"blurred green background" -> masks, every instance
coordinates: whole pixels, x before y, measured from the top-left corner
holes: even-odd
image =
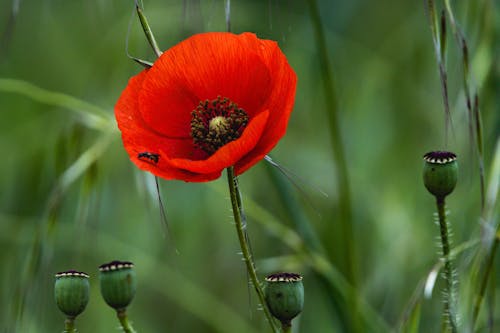
[[[453,130],[445,144],[443,104],[434,50],[424,1],[318,0],[328,66],[322,59],[321,42],[317,39],[318,20],[308,1],[231,1],[231,30],[236,33],[247,31],[278,42],[298,76],[296,103],[286,136],[271,153],[272,158],[292,172],[291,181],[263,161],[240,177],[252,245],[260,275],[285,270],[303,273],[306,293],[305,308],[294,327],[302,332],[386,332],[391,331],[438,332],[441,326],[441,279],[430,298],[422,298],[422,283],[438,261],[438,228],[433,221],[434,201],[421,184],[422,155],[430,150],[450,149],[459,155],[460,175],[458,187],[447,201],[455,246],[464,245],[457,257],[460,309],[464,330],[470,322],[473,295],[477,285],[469,282],[479,271],[473,260],[483,258],[480,222],[496,226],[498,206],[488,206],[489,219],[481,220],[477,145],[471,139],[463,89],[460,51],[448,27],[448,78]],[[130,77],[142,69],[126,56],[125,47],[130,21],[129,52],[138,58],[155,60],[140,28],[132,0],[45,1],[0,1],[0,144],[3,162],[0,166],[0,327],[3,332],[62,332],[64,316],[57,310],[53,297],[54,273],[74,268],[91,274],[91,298],[87,309],[76,321],[80,332],[115,332],[119,323],[99,295],[97,266],[112,259],[129,260],[136,264],[139,291],[128,312],[138,332],[266,332],[268,328],[247,279],[232,221],[225,177],[210,183],[189,183],[159,180],[169,222],[170,234],[161,221],[153,176],[135,169],[124,151],[113,117],[113,106]],[[499,5],[492,0],[452,2],[456,17],[467,39],[470,54],[471,88],[479,93],[483,130],[486,180],[495,193],[499,187],[489,180],[499,176],[491,168],[500,131],[499,92]],[[166,49],[195,32],[225,30],[225,1],[145,0],[145,12],[161,48]],[[500,303],[500,289],[491,288],[486,304]],[[331,127],[331,105],[337,105],[338,131]],[[493,314],[496,330],[500,329],[500,311],[485,305]],[[335,94],[323,88],[332,75]],[[337,159],[342,146],[347,175]],[[483,331],[487,311],[482,313],[478,331]]]

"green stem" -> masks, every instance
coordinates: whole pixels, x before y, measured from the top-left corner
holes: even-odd
[[[282,333],[291,333],[292,331],[292,326],[291,321],[283,321],[281,322],[282,326]]]
[[[248,274],[257,294],[265,315],[274,333],[278,332],[271,314],[270,313],[266,303],[264,293],[261,284],[258,279],[255,266],[250,252],[248,239],[247,239],[245,230],[246,226],[243,222],[242,217],[243,208],[241,202],[241,197],[234,172],[234,167],[227,167],[227,176],[231,201],[235,224],[238,237],[244,261],[245,262]]]
[[[141,25],[150,45],[152,48],[157,57],[161,56],[162,52],[158,46],[152,31],[148,23],[147,19],[142,10],[139,6],[138,2],[136,2],[136,10],[140,20]]]
[[[474,328],[484,297],[486,290],[489,278],[494,262],[495,255],[500,242],[500,238],[496,237],[490,251],[486,268],[481,282],[480,289],[478,296],[475,303],[473,313],[472,328]]]
[[[445,320],[447,320],[447,324],[450,328],[452,333],[457,333],[457,326],[454,308],[454,289],[453,285],[454,281],[452,261],[450,257],[450,247],[448,227],[445,210],[445,201],[443,197],[437,197],[436,200],[440,229],[442,248],[442,254],[444,262],[444,275],[446,282],[444,293],[444,312]]]
[[[117,310],[117,316],[119,320],[124,332],[127,333],[136,333],[136,332],[130,323],[129,324],[128,317],[126,311],[126,309],[121,309],[123,310]]]
[[[65,321],[65,328],[64,333],[75,333],[77,332],[75,326],[75,318],[73,317],[67,317]]]

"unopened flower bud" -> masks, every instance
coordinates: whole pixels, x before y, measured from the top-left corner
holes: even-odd
[[[453,191],[456,185],[458,176],[458,165],[455,154],[451,152],[441,151],[433,151],[435,152],[430,152],[424,155],[424,164],[423,177],[425,186],[429,192],[439,199],[442,199]]]
[[[304,290],[301,275],[293,273],[277,273],[267,276],[265,279],[265,297],[267,305],[272,315],[278,319],[284,324],[288,324],[302,311],[304,302]]]
[[[85,273],[72,270],[64,272],[60,272],[55,275],[55,285],[54,289],[56,302],[59,309],[68,317],[73,318],[77,316],[83,312],[89,300],[89,275]]]
[[[104,264],[99,267],[99,276],[101,293],[103,298],[107,304],[117,310],[125,309],[132,301],[136,291],[136,276],[133,263],[129,262],[113,261],[112,262]]]

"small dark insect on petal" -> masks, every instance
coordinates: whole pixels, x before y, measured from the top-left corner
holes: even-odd
[[[140,152],[137,156],[138,159],[149,163],[157,164],[159,161],[160,155],[155,153],[147,152]]]

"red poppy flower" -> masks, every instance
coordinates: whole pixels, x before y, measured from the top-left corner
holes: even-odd
[[[240,35],[213,32],[195,35],[164,52],[152,67],[131,78],[115,107],[115,114],[125,148],[133,162],[140,168],[163,178],[197,182],[213,180],[219,177],[223,169],[234,165],[237,176],[259,161],[274,147],[285,132],[295,99],[296,76],[275,41],[258,39],[254,34],[246,33]]]

